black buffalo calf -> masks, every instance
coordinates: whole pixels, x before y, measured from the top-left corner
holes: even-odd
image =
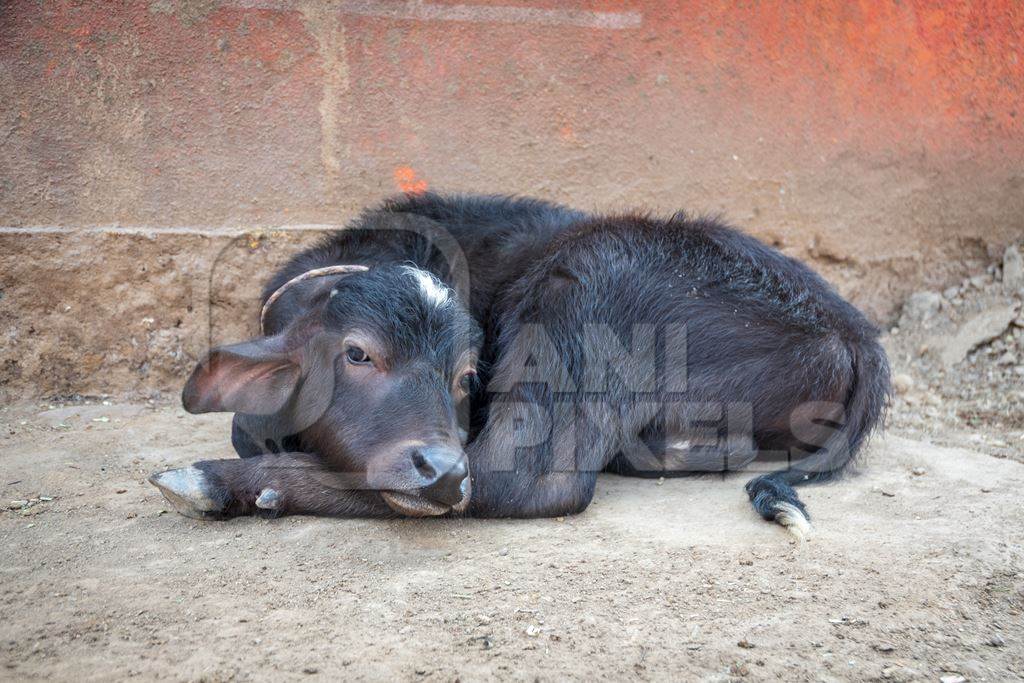
[[[183,514],[218,518],[253,511],[369,516],[465,514],[488,517],[538,517],[579,513],[590,503],[599,471],[650,477],[749,468],[763,472],[745,485],[756,512],[802,536],[809,528],[808,516],[792,486],[834,476],[850,463],[884,411],[889,389],[888,363],[871,324],[807,267],[712,219],[595,216],[539,201],[501,197],[422,195],[394,198],[295,258],[271,279],[264,293],[263,337],[214,350],[196,369],[182,394],[186,410],[235,412],[232,440],[242,459],[206,461],[150,478]]]

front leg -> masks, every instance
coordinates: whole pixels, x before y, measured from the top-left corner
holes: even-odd
[[[473,483],[469,514],[476,517],[505,517],[528,518],[565,516],[582,512],[591,502],[599,472],[605,468],[619,449],[624,420],[632,425],[634,411],[622,410],[617,403],[597,402],[586,404],[576,396],[565,396],[557,399],[548,386],[511,382],[511,391],[492,394],[487,423],[467,448]],[[499,384],[512,375],[503,358],[497,365],[495,377]],[[554,372],[542,367],[550,377]]]
[[[265,454],[244,459],[200,461],[191,466],[157,473],[148,478],[180,514],[197,519],[221,519],[262,511],[272,514],[305,514],[341,517],[380,517],[394,514],[375,491],[363,489],[357,476],[327,469],[316,455],[302,453]]]

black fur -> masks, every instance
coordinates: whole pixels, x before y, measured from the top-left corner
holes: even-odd
[[[459,348],[478,348],[481,389],[474,393],[468,454],[474,486],[468,513],[479,516],[544,516],[579,512],[589,504],[599,470],[645,476],[737,469],[753,462],[780,462],[780,470],[751,479],[746,489],[758,514],[771,521],[785,503],[803,511],[792,485],[830,478],[847,467],[881,418],[889,395],[889,368],[874,327],[810,268],[716,220],[679,214],[663,219],[640,214],[593,216],[542,201],[495,196],[447,196],[424,194],[394,198],[296,257],[267,283],[264,300],[284,282],[310,269],[336,264],[366,264],[370,272],[345,278],[335,285],[346,293],[327,302],[325,320],[340,330],[352,320],[371,325],[397,349],[419,356],[445,372]],[[468,287],[454,310],[435,320],[415,318],[417,292],[398,287],[390,268],[410,262],[457,288],[459,268],[468,268]],[[289,291],[271,310],[269,330],[284,331],[312,307],[324,305],[325,293],[312,284]],[[267,446],[235,439],[242,456],[268,452]],[[280,433],[295,437],[310,451],[311,439]],[[452,263],[452,241],[462,250]],[[669,380],[685,372],[685,383]]]

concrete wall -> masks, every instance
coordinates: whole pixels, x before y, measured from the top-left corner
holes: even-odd
[[[0,13],[0,394],[35,395],[172,390],[210,339],[227,339],[252,329],[253,300],[265,271],[309,237],[295,226],[344,223],[355,211],[399,189],[498,191],[536,195],[590,209],[716,212],[817,267],[880,322],[890,318],[906,293],[923,286],[940,287],[981,266],[1024,231],[1024,5],[1016,0],[958,3],[918,0],[826,0],[818,2],[435,0],[57,2],[6,1]]]

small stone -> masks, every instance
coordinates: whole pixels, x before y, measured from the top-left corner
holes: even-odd
[[[917,681],[922,679],[922,675],[920,671],[909,667],[901,666],[884,667],[881,674],[883,679],[904,682]]]
[[[950,287],[943,291],[943,297],[948,300],[951,300],[955,298],[959,295],[959,289],[956,286]]]
[[[318,668],[314,667],[305,667],[301,670],[303,674],[312,675],[318,673]]]
[[[941,294],[929,291],[912,293],[904,305],[900,321],[900,327],[923,322],[930,320],[940,309],[943,299]]]
[[[877,652],[886,653],[895,651],[895,646],[890,643],[880,643],[872,646]]]
[[[1019,249],[1016,245],[1011,245],[1005,250],[1003,258],[1003,285],[1006,290],[1014,291],[1024,286],[1024,260]]]
[[[1005,641],[999,634],[995,634],[989,638],[986,644],[993,647],[1005,647]]]
[[[13,510],[15,509],[19,509],[29,506],[29,500],[13,500],[8,503],[8,508]]]
[[[946,675],[940,677],[940,683],[966,683],[966,678],[958,674],[952,675]]]
[[[926,470],[922,467],[915,467],[917,468],[913,468],[912,473],[915,476],[921,476],[925,474],[926,474]]]
[[[741,639],[743,640],[738,641],[737,645],[742,648],[747,649],[753,649],[757,646],[755,644],[745,639]]]
[[[933,339],[931,346],[942,362],[944,366],[948,368],[964,360],[973,349],[1000,336],[1004,333],[1016,316],[1016,307],[1011,305],[997,307],[984,311],[962,324],[955,334]]]
[[[913,380],[910,375],[903,373],[897,373],[893,379],[893,385],[897,393],[902,394],[908,393],[913,387]]]
[[[121,488],[117,489],[115,491],[116,494],[123,494],[127,492],[127,489]]]

